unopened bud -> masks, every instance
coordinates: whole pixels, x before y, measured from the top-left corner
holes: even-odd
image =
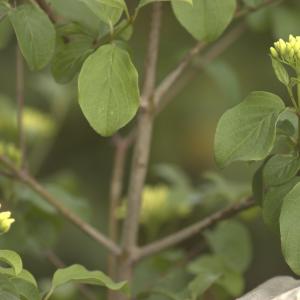
[[[278,58],[279,56],[279,55],[275,48],[273,47],[271,47],[270,50],[271,54],[273,58]]]

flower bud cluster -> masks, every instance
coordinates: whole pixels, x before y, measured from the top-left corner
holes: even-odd
[[[273,58],[278,59],[282,61],[299,70],[300,66],[300,36],[296,36],[290,35],[289,37],[289,41],[287,42],[282,39],[280,39],[276,42],[274,43],[274,47],[270,47],[270,52]]]
[[[4,234],[4,233],[8,232],[11,226],[15,221],[15,219],[11,218],[11,213],[10,211],[6,211],[4,212],[0,212],[0,234]]]

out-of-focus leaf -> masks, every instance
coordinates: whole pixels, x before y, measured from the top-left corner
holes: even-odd
[[[72,266],[62,269],[57,270],[54,275],[52,281],[52,286],[50,290],[45,298],[45,300],[49,299],[55,289],[61,286],[70,282],[74,282],[87,284],[94,285],[103,286],[111,290],[118,290],[128,294],[128,287],[126,282],[115,283],[107,276],[103,273],[99,271],[89,271],[81,265],[72,265]]]
[[[252,249],[251,238],[249,233],[246,227],[240,223],[236,221],[227,221],[219,224],[214,230],[206,232],[206,237],[213,251],[219,256],[223,258],[225,264],[231,269],[237,272],[242,273],[246,271],[250,264],[252,259]]]

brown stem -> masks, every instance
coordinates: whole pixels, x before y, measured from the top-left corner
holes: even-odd
[[[125,165],[127,156],[128,150],[134,139],[135,132],[131,132],[128,136],[124,138],[119,135],[113,136],[113,141],[115,148],[113,172],[111,181],[110,198],[109,226],[109,236],[111,240],[117,243],[119,237],[118,228],[118,220],[116,216],[116,211],[120,203],[123,187]],[[115,255],[109,254],[108,261],[108,275],[112,278],[116,278],[116,266],[117,261]],[[113,300],[115,296],[115,292],[108,290],[108,300]]]
[[[58,22],[58,18],[53,11],[50,5],[44,0],[35,0],[35,1],[40,7],[48,16],[49,18],[54,24]]]
[[[138,260],[148,256],[156,254],[164,250],[174,246],[192,237],[197,234],[201,233],[207,229],[210,228],[218,223],[235,215],[255,205],[255,201],[251,198],[248,198],[240,203],[236,203],[224,209],[219,211],[204,219],[194,224],[171,235],[146,246],[140,248],[138,255]]]
[[[3,156],[0,156],[0,162],[10,171],[14,174],[16,178],[38,194],[57,210],[64,218],[72,223],[94,240],[106,248],[115,255],[120,255],[121,251],[119,247],[112,241],[104,235],[89,224],[84,221],[79,217],[62,204],[60,200],[56,198],[52,195],[41,185],[31,176],[26,172],[24,170],[20,170],[15,167],[13,163]]]
[[[26,154],[26,144],[23,118],[24,110],[24,62],[23,57],[20,50],[18,46],[17,45],[16,52],[16,87],[17,109],[17,123],[18,131],[19,143],[19,147],[21,155],[21,168],[25,168]]]
[[[54,265],[57,268],[65,268],[66,266],[64,262],[52,251],[48,251],[47,253],[46,251],[46,256],[50,263]],[[97,300],[97,298],[94,294],[87,286],[80,284],[77,285],[77,286],[80,292],[85,298],[85,299],[92,300]]]
[[[127,215],[124,224],[122,239],[122,243],[123,253],[120,261],[119,278],[122,279],[131,280],[133,264],[137,247],[138,232],[140,212],[142,194],[145,182],[145,179],[148,168],[149,155],[150,151],[152,135],[153,123],[152,97],[155,87],[157,62],[159,47],[162,10],[161,3],[153,3],[153,9],[146,61],[145,70],[145,76],[142,97],[143,108],[140,113],[138,121],[137,136],[134,151],[128,194]]]

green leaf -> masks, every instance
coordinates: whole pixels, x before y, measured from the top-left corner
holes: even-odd
[[[101,47],[94,53],[88,57],[83,66],[79,76],[79,101],[82,111],[92,127],[100,134],[104,136],[109,136],[124,126],[133,118],[137,111],[139,103],[138,74],[130,59],[129,55],[125,50],[121,49],[114,45],[106,45]]]
[[[209,288],[221,277],[222,273],[216,273],[212,272],[206,273],[208,272],[202,272],[204,273],[199,272],[195,278],[190,282],[187,289],[188,289],[190,295],[190,299],[193,300],[197,300],[199,296],[200,296]]]
[[[10,293],[6,291],[0,291],[0,299],[3,300],[19,300],[21,299],[17,296]]]
[[[252,181],[252,190],[253,196],[255,200],[259,204],[261,205],[263,201],[265,185],[263,178],[263,170],[265,165],[269,159],[268,157],[267,159],[263,161],[263,162],[254,174]]]
[[[179,21],[192,36],[198,40],[208,41],[212,41],[218,38],[223,32],[230,23],[234,15],[236,8],[236,0],[193,0],[193,7],[187,3],[172,0],[172,5],[175,15]]]
[[[275,186],[283,184],[295,177],[300,168],[300,160],[298,156],[289,154],[287,155],[282,154],[278,154],[269,159],[264,167],[263,172],[263,177],[264,183],[268,186]]]
[[[272,63],[273,68],[276,76],[278,80],[286,86],[288,86],[290,82],[289,74],[288,73],[282,63],[275,59],[271,57]]]
[[[203,255],[197,259],[191,262],[188,266],[188,271],[198,276],[202,276],[202,280],[205,282],[209,280],[204,277],[218,277],[213,284],[221,287],[227,291],[231,295],[235,297],[241,294],[244,288],[244,282],[242,276],[239,272],[236,272],[226,266],[223,258],[217,255]]]
[[[275,141],[276,133],[276,124],[280,113],[284,108],[284,104],[281,98],[271,93],[258,91],[259,92],[253,92],[241,103],[224,113],[219,122],[216,130],[215,141],[215,158],[217,163],[220,167],[224,167],[234,161],[258,161],[264,159],[271,151]]]
[[[77,37],[67,42],[61,41],[57,43],[56,51],[53,59],[51,69],[52,69],[52,73],[56,81],[60,83],[66,83],[73,79],[73,78],[80,70],[85,59],[94,51],[93,46],[93,38],[89,36],[85,35],[78,35]]]
[[[126,6],[125,2],[122,0],[111,0],[113,1],[107,0],[79,0],[83,3],[96,15],[99,19],[108,24],[115,24],[120,18],[124,9]]]
[[[212,231],[206,232],[206,237],[208,242],[215,254],[223,258],[225,264],[231,269],[237,272],[245,272],[249,266],[251,262],[252,258],[252,249],[251,238],[247,228],[240,223],[236,221],[227,221],[221,223]]]
[[[37,70],[41,69],[47,65],[53,56],[55,47],[55,29],[45,13],[37,7],[33,5],[26,4],[19,6],[15,9],[11,10],[9,14],[9,18],[15,30],[20,49],[31,69]]]
[[[243,0],[243,1],[247,6],[251,7],[255,7],[261,4],[263,0]]]
[[[286,196],[283,201],[280,217],[280,227],[281,243],[282,251],[286,261],[290,267],[296,274],[300,275],[300,237],[299,233],[300,219],[300,183],[297,183],[293,188]]]
[[[16,252],[8,250],[0,250],[0,261],[5,263],[12,267],[15,273],[15,275],[17,275],[22,271],[23,267],[22,261],[20,257]]]
[[[279,186],[272,187],[265,193],[263,201],[262,212],[264,222],[269,226],[269,228],[275,232],[279,232],[279,219],[282,205],[284,197],[288,194],[291,189],[300,181],[300,177],[295,177],[291,181]]]
[[[62,269],[57,270],[53,276],[51,289],[45,298],[45,300],[49,299],[55,289],[65,284],[72,282],[87,284],[92,285],[103,286],[111,290],[120,291],[128,293],[128,287],[126,282],[114,283],[110,278],[100,271],[89,271],[81,265],[72,265],[72,266]]]
[[[144,6],[154,2],[171,1],[173,0],[140,0],[140,1],[137,8],[138,8],[138,9],[143,7]],[[187,4],[193,5],[193,1],[196,1],[194,0],[174,0],[172,1],[182,2],[189,3]]]

